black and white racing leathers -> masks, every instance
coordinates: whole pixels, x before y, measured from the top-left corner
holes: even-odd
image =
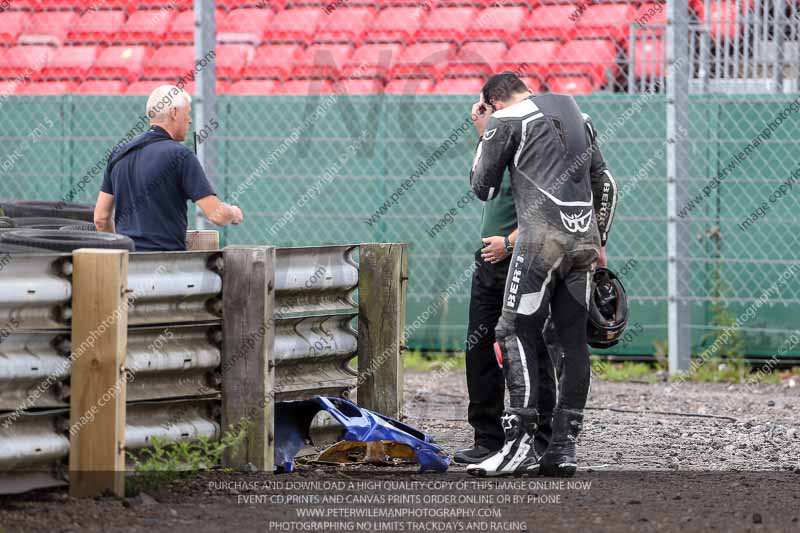
[[[503,357],[504,372],[512,408],[533,409],[537,404],[538,364],[533,332],[541,332],[549,314],[562,343],[565,356],[558,403],[560,407],[583,409],[591,380],[586,334],[591,274],[601,246],[605,244],[613,219],[617,193],[615,181],[607,169],[596,141],[596,133],[588,116],[582,114],[572,96],[543,93],[493,113],[477,148],[470,177],[473,191],[482,200],[493,198],[499,191],[504,169],[508,168],[517,212],[519,234],[512,258],[505,290],[503,311],[495,334]]]

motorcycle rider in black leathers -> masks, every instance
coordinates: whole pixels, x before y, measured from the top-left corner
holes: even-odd
[[[536,474],[570,476],[576,471],[575,442],[581,429],[591,376],[587,339],[588,301],[595,262],[605,265],[605,245],[616,205],[617,188],[597,146],[595,129],[571,96],[548,93],[534,96],[514,73],[506,72],[491,77],[482,90],[481,101],[473,107],[473,119],[480,136],[470,176],[472,190],[482,200],[492,199],[499,189],[504,170],[508,167],[517,214],[519,234],[509,268],[502,314],[495,332],[511,404],[502,417],[506,440],[502,449],[479,464],[468,466],[468,472],[475,475]],[[541,331],[549,315],[562,342],[564,359],[557,404],[552,416],[552,438],[542,457],[533,445],[536,428],[541,422],[536,408],[539,382],[537,361],[546,354],[537,353],[534,333]]]

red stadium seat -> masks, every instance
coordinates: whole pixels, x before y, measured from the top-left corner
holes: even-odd
[[[402,46],[396,43],[381,43],[364,45],[356,49],[351,58],[345,66],[343,70],[343,75],[350,77],[369,78],[385,78],[390,70],[401,54],[403,50]]]
[[[160,80],[140,80],[129,85],[124,94],[131,95],[150,95],[154,89],[162,85],[172,84],[168,81]],[[189,81],[183,87],[186,92],[191,95],[194,95],[196,86],[195,82]]]
[[[115,95],[124,94],[127,86],[126,82],[119,80],[86,80],[75,88],[73,92],[77,94],[100,95],[106,94],[111,95]]]
[[[700,20],[708,23],[712,37],[717,40],[727,37],[732,38],[741,31],[742,26],[741,15],[737,9],[735,2],[724,2],[717,0],[712,0],[709,5],[709,12],[705,13],[705,7],[703,2],[696,2],[694,6]]]
[[[154,49],[144,46],[126,46],[112,46],[104,49],[87,75],[91,77],[107,79],[112,78],[124,78],[129,82],[137,80],[143,70],[145,61],[152,55]]]
[[[313,80],[304,79],[302,80],[290,80],[275,88],[273,94],[296,95],[325,95],[334,93],[333,84],[328,80],[315,79]]]
[[[166,5],[171,4],[175,7],[174,8],[181,11],[186,10],[192,10],[194,6],[194,0],[138,0],[137,3],[140,8],[161,8]]]
[[[400,55],[390,71],[392,77],[407,76],[425,76],[438,78],[440,73],[453,58],[455,47],[449,43],[437,43],[431,42],[413,44],[406,48]]]
[[[567,43],[560,49],[551,68],[551,72],[555,74],[586,75],[590,77],[594,87],[598,88],[607,82],[607,73],[614,79],[618,73],[618,67],[616,63],[616,46],[611,40],[601,39],[593,39],[591,40],[574,40]]]
[[[530,16],[527,7],[518,6],[508,7],[489,7],[480,12],[477,18],[472,21],[467,32],[467,38],[477,40],[503,40],[510,46],[517,41],[522,34],[523,22]]]
[[[94,45],[88,46],[63,46],[57,49],[49,63],[41,72],[41,78],[45,79],[82,79],[96,60],[99,54],[100,48]]]
[[[142,10],[132,13],[118,33],[114,38],[114,42],[132,44],[161,42],[164,38],[168,30],[178,13],[168,9],[161,9],[159,10]]]
[[[13,78],[11,77],[37,78],[42,69],[48,65],[54,53],[54,49],[49,46],[35,45],[37,46],[16,46],[8,49],[0,59],[0,77]]]
[[[505,43],[499,42],[467,42],[459,51],[455,58],[448,64],[444,70],[444,75],[454,77],[477,76],[487,76],[496,72],[498,63],[505,58],[507,51]]]
[[[21,84],[18,88],[16,94],[21,95],[62,95],[72,92],[76,84],[75,82],[65,81],[43,81]]]
[[[572,38],[576,30],[575,22],[572,18],[577,20],[576,16],[578,12],[576,6],[572,5],[543,5],[533,11],[523,24],[522,29],[522,39],[551,39],[568,40]]]
[[[396,79],[389,82],[384,89],[385,94],[428,94],[432,91],[434,84],[432,80],[427,78],[405,78],[401,79]]]
[[[194,46],[172,45],[159,47],[145,63],[143,71],[144,78],[161,79],[173,79],[182,76],[189,75],[194,69]]]
[[[536,77],[523,77],[521,79],[529,89],[531,91],[535,93],[540,93],[545,92],[545,88],[543,83],[541,79]]]
[[[547,79],[550,91],[555,93],[570,94],[591,94],[593,91],[591,80],[585,77],[554,76]]]
[[[412,42],[424,19],[427,13],[424,9],[417,7],[398,7],[396,8],[388,8],[381,11],[365,35],[365,40],[372,42],[399,42],[407,44]]]
[[[16,43],[18,37],[22,32],[26,24],[28,17],[27,13],[19,11],[6,11],[0,13],[0,45],[11,45]]]
[[[509,50],[505,60],[500,65],[498,70],[509,70],[515,72],[519,72],[521,76],[529,75],[534,75],[543,79],[549,74],[550,66],[562,45],[557,41],[521,41],[516,44]]]
[[[29,18],[23,31],[18,38],[18,44],[47,44],[55,46],[59,46],[66,38],[70,27],[77,18],[77,13],[70,11],[64,11],[62,12],[37,12],[32,14]]]
[[[318,8],[291,8],[281,11],[274,17],[265,34],[264,39],[273,42],[309,42],[313,40],[318,22],[323,15],[323,11]]]
[[[354,47],[348,44],[319,44],[309,46],[299,58],[292,72],[292,77],[329,77],[333,78],[338,77],[344,66],[352,55]]]
[[[250,63],[246,65],[242,73],[243,78],[274,78],[285,79],[290,76],[291,71],[303,50],[302,45],[296,44],[277,44],[273,45],[266,45],[259,47],[256,51],[253,59]]]
[[[125,22],[125,11],[106,11],[94,10],[85,12],[71,27],[67,37],[70,42],[110,42],[119,31]]]
[[[635,44],[633,57],[634,65],[634,76],[637,78],[658,78],[665,74],[666,55],[661,39],[649,39],[646,41],[638,40]]]
[[[189,10],[180,12],[175,17],[169,30],[164,37],[164,43],[187,44],[194,44],[195,16],[193,10]],[[217,23],[224,19],[226,13],[221,9],[217,9],[215,19]]]
[[[13,81],[4,81],[0,80],[0,98],[16,94],[17,87],[23,83],[15,80]]]
[[[263,39],[264,33],[273,17],[273,11],[266,9],[249,8],[247,9],[235,9],[229,12],[220,23],[217,29],[217,35],[219,41],[226,42],[248,42],[256,45],[260,44]]]
[[[314,36],[314,42],[320,43],[325,42],[349,42],[357,45],[361,43],[368,28],[371,24],[375,16],[374,10],[370,8],[358,7],[360,8],[338,8],[329,15],[320,23]]]
[[[216,63],[216,73],[218,77],[235,80],[240,78],[244,66],[253,58],[255,51],[254,47],[246,44],[222,44],[215,47],[216,55],[215,59]]]
[[[130,11],[136,10],[137,0],[29,0],[30,8],[37,11],[46,10],[62,10],[83,11],[87,9],[120,9]],[[20,1],[14,0],[14,5],[18,8],[24,7]]]
[[[476,10],[472,7],[442,7],[433,9],[423,24],[417,35],[417,41],[452,41],[460,43],[465,39],[467,29],[475,16]]]
[[[635,15],[635,21],[642,25],[666,25],[667,21],[666,12],[666,5],[654,3],[643,3]]]
[[[268,95],[272,94],[275,88],[279,83],[278,81],[271,79],[266,79],[262,80],[241,80],[230,85],[225,92],[229,94],[238,95]]]
[[[485,78],[447,78],[436,84],[435,88],[430,92],[433,94],[454,94],[475,95],[479,94],[485,82]]]
[[[346,95],[362,95],[379,94],[383,92],[384,85],[380,80],[374,79],[349,79],[343,78],[337,81],[336,85],[339,93]]]
[[[611,38],[619,42],[627,40],[630,34],[629,23],[636,18],[636,8],[629,4],[599,4],[589,6],[576,22],[576,37],[588,37]]]

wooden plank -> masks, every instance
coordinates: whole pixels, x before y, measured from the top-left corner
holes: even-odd
[[[192,230],[187,231],[186,238],[187,251],[212,251],[219,250],[219,232],[216,230]]]
[[[250,463],[259,470],[271,472],[274,468],[274,394],[273,390],[274,378],[274,281],[275,247],[232,246],[224,248],[223,293],[222,406],[222,419],[224,432],[244,419],[249,422],[247,437],[240,447],[226,453],[222,463],[226,466],[238,468]]]
[[[124,250],[107,250],[81,249],[73,252],[72,340],[73,358],[71,377],[69,470],[70,474],[70,495],[74,497],[92,497],[107,490],[118,496],[124,496],[125,459],[124,455],[126,384],[124,366],[127,343],[127,306],[128,252]]]
[[[393,417],[398,417],[402,411],[403,383],[402,341],[405,318],[405,292],[407,280],[407,245],[370,243],[360,245],[359,260],[358,381],[357,399],[360,406]]]

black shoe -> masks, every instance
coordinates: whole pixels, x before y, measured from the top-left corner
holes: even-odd
[[[488,457],[495,453],[498,449],[489,448],[479,444],[476,444],[473,448],[460,450],[455,453],[453,457],[453,462],[464,464],[476,464],[481,462]]]
[[[553,433],[551,441],[539,464],[539,471],[541,475],[553,477],[572,477],[577,470],[576,451],[576,444],[578,436],[583,426],[583,411],[557,408],[553,412]]]

